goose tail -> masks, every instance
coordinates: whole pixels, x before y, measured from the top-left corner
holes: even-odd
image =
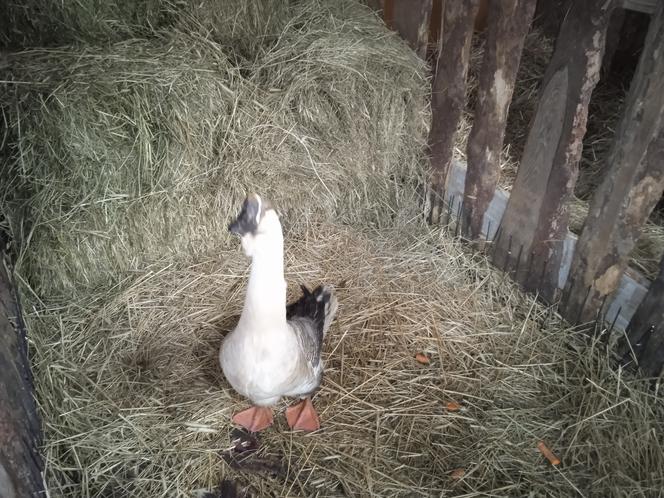
[[[338,302],[333,289],[331,285],[321,285],[311,291],[305,286],[301,284],[303,294],[300,299],[287,306],[287,320],[296,317],[310,318],[314,323],[321,339],[325,336],[337,314]]]

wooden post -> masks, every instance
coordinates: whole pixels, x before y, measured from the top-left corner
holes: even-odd
[[[622,353],[628,357],[635,355],[640,369],[647,377],[658,377],[664,366],[664,257],[661,258],[659,275],[652,283],[647,294],[632,318],[627,330],[627,337],[630,343],[622,348]]]
[[[429,219],[431,223],[438,224],[444,201],[445,184],[453,154],[453,147],[459,120],[465,101],[465,90],[474,22],[480,0],[447,0],[443,3],[442,14],[442,23],[441,48],[438,52],[437,65],[432,93],[432,123],[429,138],[431,169],[430,202],[431,208]]]
[[[546,0],[544,1],[538,1],[535,16],[535,23],[542,31],[544,35],[550,38],[556,37],[560,31],[561,26],[564,19],[568,13],[573,0]]]
[[[615,54],[621,42],[621,35],[625,19],[625,9],[619,7],[615,8],[611,16],[607,30],[607,37],[605,45],[605,50],[601,70],[602,78],[608,77],[611,73],[611,71]]]
[[[525,38],[528,32],[536,4],[536,0],[502,0],[491,2],[489,9],[489,24],[482,66],[479,79],[478,99],[473,126],[468,141],[467,151],[468,167],[465,185],[463,229],[465,234],[474,240],[480,236],[484,215],[494,194],[500,174],[500,160],[508,111],[511,100]]]
[[[39,451],[41,440],[41,429],[32,390],[31,376],[27,356],[27,344],[17,301],[12,291],[12,287],[0,255],[0,497],[38,497],[43,491],[43,480],[41,474],[43,466]]]
[[[606,176],[591,200],[588,216],[577,246],[566,291],[564,315],[572,321],[579,317],[582,322],[592,319],[604,296],[609,295],[616,289],[642,227],[664,191],[664,79],[664,3],[660,3],[651,21],[644,48],[626,103],[625,113],[615,135],[613,147],[608,160]]]
[[[557,293],[560,262],[562,255],[562,242],[567,234],[568,224],[566,202],[572,194],[576,180],[591,93],[598,80],[606,31],[613,4],[612,0],[586,0],[582,2],[574,2],[561,27],[553,56],[545,74],[539,101],[507,208],[501,224],[501,237],[496,243],[493,259],[503,265],[506,260],[511,268],[518,267],[526,272],[524,285],[527,290],[539,290],[544,299],[553,300]],[[527,262],[514,260],[520,252]]]
[[[430,17],[432,8],[432,0],[394,0],[393,9],[393,25],[397,32],[408,42],[411,47],[422,59],[426,59],[429,36]]]

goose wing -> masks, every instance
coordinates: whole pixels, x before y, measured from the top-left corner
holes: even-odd
[[[319,367],[320,363],[323,339],[322,330],[318,330],[315,323],[311,318],[299,316],[294,316],[287,322],[294,333],[298,340],[299,345],[304,358],[311,367],[315,368]]]

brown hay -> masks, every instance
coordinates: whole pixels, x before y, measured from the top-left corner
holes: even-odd
[[[36,310],[27,316],[33,334],[38,393],[47,429],[48,482],[56,496],[188,496],[192,489],[215,487],[223,478],[236,479],[256,496],[429,496],[451,493],[456,495],[571,496],[578,490],[584,496],[652,495],[664,485],[664,406],[645,384],[613,370],[600,344],[586,345],[515,288],[481,258],[468,257],[457,244],[425,228],[365,233],[335,225],[317,224],[287,237],[287,278],[292,292],[298,283],[330,282],[337,285],[341,309],[324,348],[327,372],[322,390],[314,400],[324,422],[321,432],[307,435],[289,432],[280,413],[276,425],[260,435],[260,449],[237,467],[226,455],[233,444],[231,413],[247,404],[226,385],[217,362],[219,343],[240,313],[248,263],[236,247],[191,266],[157,265],[139,272],[125,290],[60,307]],[[554,470],[536,448],[542,439],[562,458],[562,467]],[[432,364],[423,367],[413,358],[418,351],[428,353]],[[460,467],[466,470],[462,480],[452,479],[449,474]],[[447,411],[448,402],[460,402],[461,411]]]
[[[257,496],[486,496],[655,495],[664,485],[663,402],[647,383],[613,370],[604,346],[583,341],[492,269],[484,258],[470,255],[444,235],[419,225],[421,158],[427,112],[422,64],[371,15],[351,2],[302,2],[261,23],[263,2],[237,2],[240,15],[199,18],[207,9],[176,19],[178,30],[105,46],[33,51],[12,55],[2,103],[8,127],[3,174],[14,182],[1,199],[19,250],[18,266],[30,334],[37,395],[45,427],[46,476],[52,496],[75,497],[108,496],[189,496],[231,477]],[[238,456],[230,415],[246,403],[228,388],[217,363],[218,347],[241,309],[248,264],[224,228],[246,188],[266,193],[284,213],[287,277],[293,297],[297,283],[329,282],[337,286],[341,309],[325,344],[326,378],[314,401],[324,421],[321,432],[305,435],[287,431],[282,417],[259,438],[257,451]],[[542,439],[563,461],[553,469],[536,448]],[[413,356],[425,352],[431,364],[421,366]]]
[[[366,8],[349,1],[325,5],[313,0],[277,14],[282,32],[251,47],[252,54],[242,54],[213,39],[207,28],[193,19],[181,21],[190,30],[162,33],[155,40],[131,40],[100,48],[91,47],[25,51],[10,58],[2,104],[10,134],[2,173],[12,181],[0,205],[21,248],[19,263],[39,293],[51,298],[102,291],[120,283],[125,273],[141,269],[146,264],[174,259],[190,261],[229,243],[226,224],[247,190],[258,189],[284,207],[287,224],[307,223],[311,216],[381,226],[400,223],[419,215],[419,190],[424,170],[420,167],[427,119],[427,86],[423,63]]]

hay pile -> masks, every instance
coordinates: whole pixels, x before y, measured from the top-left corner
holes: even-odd
[[[39,400],[46,419],[48,478],[55,496],[190,496],[191,489],[214,488],[222,478],[235,479],[255,496],[437,496],[443,493],[555,496],[572,496],[577,488],[584,496],[653,495],[664,485],[664,403],[643,383],[613,371],[601,345],[587,346],[553,320],[544,323],[547,312],[512,287],[483,260],[473,260],[454,242],[424,228],[364,232],[331,224],[313,224],[300,234],[291,233],[286,246],[287,279],[292,292],[298,283],[331,282],[339,286],[340,313],[325,345],[326,379],[314,401],[322,416],[323,429],[317,434],[291,434],[280,415],[275,426],[260,435],[260,448],[240,464],[230,464],[229,450],[233,445],[230,415],[246,403],[228,387],[216,362],[219,344],[241,310],[247,263],[236,248],[186,267],[156,265],[143,270],[124,291],[32,312],[28,318],[33,335]],[[554,470],[535,449],[541,438],[562,457],[563,467]],[[433,358],[429,366],[419,365],[412,356],[422,350]],[[452,479],[452,470],[465,468],[463,480]],[[447,411],[447,402],[461,403],[461,411]]]
[[[622,114],[627,90],[620,79],[605,77],[600,80],[594,91],[590,102],[587,129],[584,139],[582,155],[579,165],[579,174],[573,198],[569,201],[570,229],[573,233],[580,234],[587,215],[589,199],[602,180],[605,164],[613,142],[613,137]],[[501,175],[498,186],[510,192],[514,183],[532,119],[536,110],[541,82],[554,49],[554,41],[543,34],[537,27],[533,27],[526,38],[507,122],[504,151],[501,156]],[[661,213],[655,212],[647,223],[631,255],[630,266],[653,280],[658,273],[660,260],[664,254],[664,226]],[[455,154],[457,158],[465,160],[466,144],[472,126],[479,76],[484,52],[484,37],[481,33],[473,39],[469,69],[466,104],[458,130]]]
[[[5,176],[14,177],[3,206],[6,214],[25,211],[23,217],[12,217],[11,231],[23,248],[21,264],[37,293],[48,297],[78,295],[113,287],[127,274],[151,262],[193,261],[228,244],[227,219],[249,189],[259,190],[284,208],[288,226],[306,223],[310,217],[384,226],[419,215],[419,192],[411,186],[421,184],[421,161],[427,118],[427,84],[422,63],[364,7],[349,1],[324,6],[313,0],[281,14],[281,28],[249,57],[218,43],[203,25],[188,21],[195,29],[162,33],[152,40],[131,40],[110,46],[33,50],[14,55],[10,60],[2,107],[11,132]]]
[[[178,5],[181,10],[159,26],[139,20],[133,23],[92,9],[101,27],[121,22],[133,39],[108,43],[94,23],[68,27],[74,39],[97,43],[14,53],[3,64],[1,103],[7,133],[2,142],[4,190],[0,205],[14,240],[32,349],[37,395],[45,425],[47,478],[52,496],[189,496],[231,477],[257,496],[416,496],[497,494],[541,496],[655,494],[664,484],[663,405],[646,384],[614,371],[603,348],[583,342],[478,258],[443,235],[420,224],[422,157],[427,118],[427,84],[421,62],[366,9],[350,1],[281,3],[213,1]],[[298,283],[329,282],[337,286],[341,309],[325,346],[326,379],[314,401],[323,419],[323,430],[307,435],[288,432],[282,418],[260,437],[257,450],[236,456],[230,415],[245,403],[227,386],[217,362],[218,347],[240,312],[248,265],[225,226],[249,188],[270,196],[282,212],[286,231],[286,270],[292,297]],[[553,469],[535,449],[541,439],[562,456],[563,466]],[[419,365],[412,357],[422,351],[431,356],[431,365]],[[461,411],[447,409],[449,402],[460,403]]]

